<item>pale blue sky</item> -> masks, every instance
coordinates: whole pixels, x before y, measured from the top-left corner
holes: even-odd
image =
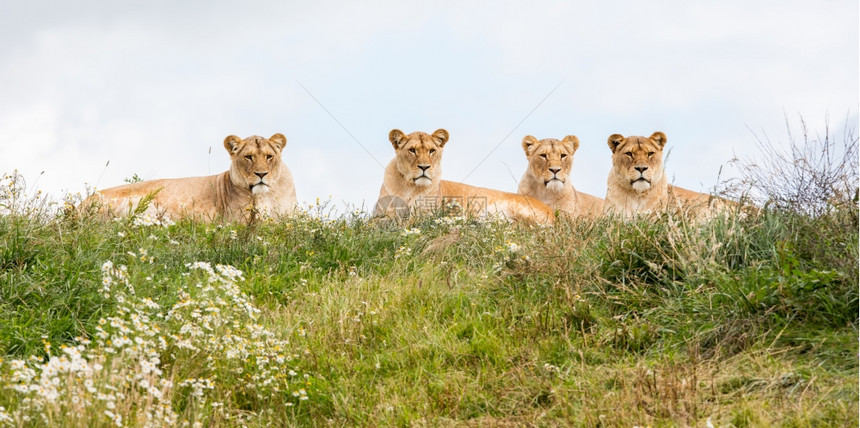
[[[283,158],[294,173],[299,200],[333,197],[337,204],[373,206],[381,184],[382,168],[394,155],[386,136],[393,127],[405,131],[447,129],[452,136],[443,157],[444,178],[515,192],[526,163],[519,141],[527,134],[542,138],[578,135],[582,144],[574,159],[574,183],[579,190],[603,197],[610,163],[606,139],[610,134],[649,135],[658,129],[668,134],[669,173],[677,185],[704,191],[715,185],[718,172],[734,155],[753,155],[754,132],[765,132],[776,142],[786,142],[785,115],[795,126],[801,113],[813,131],[823,131],[825,116],[838,135],[846,125],[856,128],[860,96],[860,43],[858,2],[852,1],[448,2],[191,2],[149,1],[130,5],[113,1],[51,2],[4,2],[0,7],[0,139],[0,173],[19,169],[34,187],[53,193],[83,191],[85,183],[106,189],[137,173],[146,179],[214,174],[227,169],[228,158],[221,144],[225,136],[282,133],[289,139]]]

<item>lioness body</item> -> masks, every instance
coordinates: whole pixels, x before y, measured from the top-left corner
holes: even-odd
[[[540,201],[531,197],[449,181],[441,180],[441,162],[442,150],[448,139],[448,132],[441,128],[432,134],[416,132],[406,135],[395,129],[389,135],[389,139],[394,147],[396,155],[386,168],[383,182],[374,215],[384,215],[391,204],[382,202],[395,198],[403,203],[409,210],[431,210],[442,207],[443,202],[456,202],[471,215],[482,216],[501,215],[512,220],[524,220],[550,224],[553,220],[552,210]]]
[[[269,139],[255,136],[242,140],[235,136],[225,138],[224,145],[231,157],[230,170],[211,176],[151,180],[104,189],[91,196],[82,205],[87,208],[96,204],[100,211],[111,216],[122,216],[137,208],[140,201],[151,195],[151,200],[143,213],[172,219],[184,217],[191,217],[209,221],[221,219],[229,221],[247,221],[258,215],[280,215],[290,213],[295,209],[296,197],[292,174],[280,158],[287,139],[281,134],[276,134]]]
[[[628,217],[640,212],[656,212],[666,210],[689,213],[696,217],[706,216],[710,209],[713,198],[709,195],[681,188],[668,183],[663,165],[663,149],[666,143],[666,135],[661,132],[656,132],[649,137],[636,136],[626,137],[616,133],[609,137],[608,144],[612,152],[612,166],[608,179],[604,210],[608,213],[613,213]]]
[[[572,216],[580,216],[597,217],[603,212],[603,200],[599,198],[576,190],[570,179],[570,173],[572,168],[573,156],[579,145],[579,139],[574,136],[567,136],[561,141],[554,139],[546,139],[538,140],[532,136],[526,136],[522,142],[529,164],[519,184],[518,193],[535,198],[543,202],[551,208]]]

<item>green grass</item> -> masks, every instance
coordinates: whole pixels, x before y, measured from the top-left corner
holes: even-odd
[[[296,359],[286,365],[309,377],[301,383],[309,398],[298,402],[291,394],[299,384],[285,379],[286,390],[266,390],[260,383],[259,353],[240,361],[227,358],[217,346],[190,352],[171,342],[159,354],[163,378],[173,381],[168,403],[179,419],[211,426],[318,425],[355,426],[457,425],[480,426],[703,426],[709,418],[714,425],[857,426],[858,240],[856,213],[840,212],[814,219],[785,212],[764,211],[754,215],[733,215],[702,224],[667,218],[581,222],[562,221],[550,228],[468,221],[450,224],[423,217],[406,224],[356,217],[328,220],[307,216],[246,226],[180,222],[171,226],[134,226],[131,220],[101,222],[88,218],[0,214],[0,405],[22,425],[109,426],[97,399],[91,412],[75,413],[67,395],[40,410],[26,405],[24,394],[13,391],[11,361],[36,356],[57,355],[60,345],[74,346],[76,337],[96,338],[100,319],[131,315],[117,295],[133,299],[152,298],[161,308],[147,312],[163,332],[182,323],[156,317],[190,298],[201,302],[205,276],[188,269],[185,264],[201,261],[234,266],[245,273],[236,285],[260,312],[253,320],[234,307],[222,306],[226,317],[258,324],[276,337]],[[108,298],[102,291],[102,264],[126,265],[133,295],[115,287]],[[120,408],[125,423],[137,425],[148,404],[133,384]],[[179,383],[191,378],[210,378],[215,385],[199,399]],[[217,339],[250,333],[237,325],[214,328]],[[109,355],[114,365],[129,361]]]

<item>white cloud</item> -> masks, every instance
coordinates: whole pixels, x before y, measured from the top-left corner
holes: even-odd
[[[285,156],[296,177],[299,198],[306,200],[333,195],[355,204],[373,204],[382,176],[377,160],[385,165],[393,155],[386,136],[391,127],[409,131],[447,128],[453,137],[445,155],[445,177],[457,180],[467,176],[489,152],[498,147],[468,179],[469,183],[513,191],[526,163],[519,142],[526,133],[542,138],[577,134],[583,143],[576,157],[574,181],[580,189],[602,197],[610,160],[605,138],[612,133],[647,135],[656,130],[667,131],[673,158],[670,164],[677,182],[692,188],[711,185],[719,168],[736,152],[747,153],[755,140],[747,128],[764,129],[778,138],[784,134],[784,114],[803,113],[814,130],[828,111],[837,129],[849,111],[848,123],[856,127],[858,104],[858,6],[856,2],[559,2],[477,4],[466,2],[420,3],[371,2],[273,3],[249,6],[226,2],[153,2],[130,4],[91,1],[77,4],[26,2],[4,5],[0,20],[0,136],[7,144],[0,148],[0,172],[18,168],[31,178],[46,170],[38,184],[48,190],[83,190],[83,183],[113,185],[136,173],[148,178],[213,174],[228,167],[220,142],[229,134],[242,135],[284,133],[289,141]],[[563,84],[528,118],[524,119],[559,81]],[[299,84],[300,82],[348,131],[344,130]]]

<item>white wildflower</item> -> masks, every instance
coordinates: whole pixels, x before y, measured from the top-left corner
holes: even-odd
[[[410,229],[405,229],[402,234],[403,236],[416,235],[421,234],[421,229],[417,228],[408,228]]]

